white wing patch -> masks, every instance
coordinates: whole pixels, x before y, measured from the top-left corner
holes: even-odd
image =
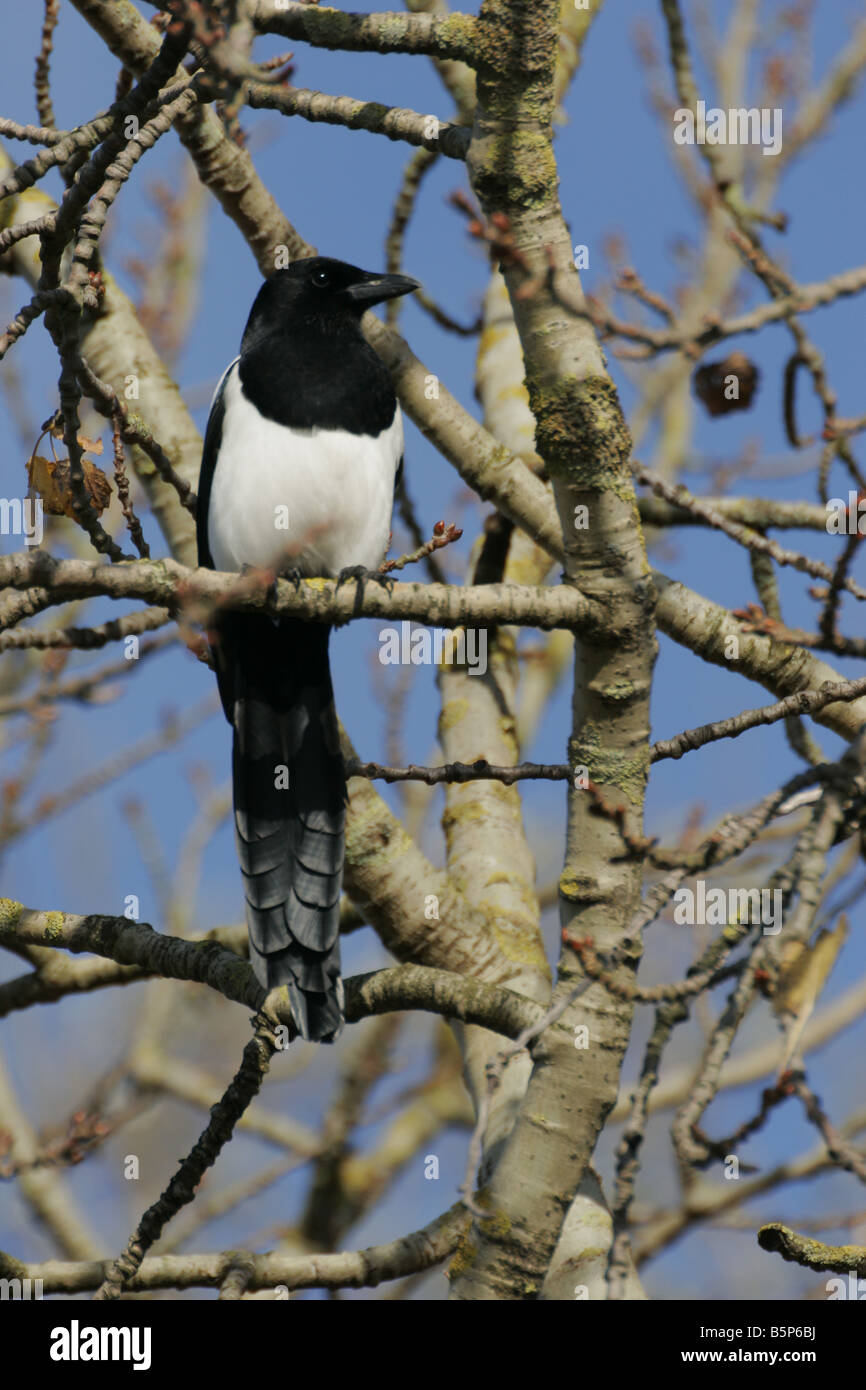
[[[289,428],[263,418],[243,394],[236,361],[225,372],[225,413],[208,508],[208,546],[217,570],[239,570],[244,564],[267,568],[281,574],[298,567],[302,574],[333,577],[343,568],[358,565],[371,569],[379,566],[388,545],[395,475],[403,452],[403,429],[399,404],[392,424],[376,437],[331,430]]]

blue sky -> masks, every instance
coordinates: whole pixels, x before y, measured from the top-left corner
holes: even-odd
[[[637,23],[647,25],[663,55],[664,39],[654,0],[608,4],[593,29],[557,140],[561,200],[574,240],[591,248],[583,287],[594,292],[606,279],[605,237],[623,236],[629,260],[650,287],[672,296],[681,280],[673,248],[701,231],[674,167],[671,142],[651,109],[634,41]],[[121,805],[132,797],[146,807],[170,864],[195,807],[190,769],[220,787],[229,773],[229,734],[216,714],[195,735],[17,843],[4,864],[4,892],[35,906],[112,913],[136,893],[142,918],[160,926],[159,904]],[[409,147],[369,135],[245,110],[241,117],[260,173],[302,235],[321,251],[372,269],[384,265],[384,237]],[[777,203],[791,218],[785,236],[766,230],[767,246],[800,282],[822,280],[862,262],[866,197],[861,172],[865,98],[862,89],[785,177]],[[38,1122],[54,1121],[85,1088],[89,1071],[119,1056],[145,993],[140,986],[121,995],[76,1000],[8,1020],[14,1073]],[[213,676],[183,651],[153,656],[112,704],[63,712],[33,792],[52,793],[154,728],[164,711],[183,711],[209,694]],[[707,489],[707,465],[733,460],[750,442],[778,476],[739,478],[735,491],[815,500],[814,449],[795,456],[784,441],[781,376],[792,342],[783,326],[725,345],[748,352],[762,372],[753,410],[714,420],[696,413],[694,464],[685,479],[697,492]],[[647,829],[669,840],[697,804],[709,826],[726,810],[746,806],[800,768],[778,725],[653,769],[648,801]],[[211,200],[200,246],[201,278],[193,326],[177,367],[181,387],[203,428],[211,388],[236,349],[260,275],[238,232]],[[455,318],[472,320],[486,285],[486,258],[446,199],[467,184],[459,164],[442,159],[427,177],[406,245],[405,266]],[[754,1297],[792,1296],[815,1283],[797,1271],[756,1261],[748,1234],[696,1234],[652,1265],[646,1283],[658,1297],[730,1296],[732,1272],[746,1270]],[[295,84],[450,116],[450,102],[430,64],[420,58],[330,53],[296,45]],[[770,700],[765,691],[661,639],[652,706],[654,739]],[[334,635],[332,657],[338,708],[361,757],[384,759],[389,669],[373,684],[377,624],[358,622]],[[112,100],[117,64],[74,11],[64,6],[55,46],[53,86],[58,123],[75,125]],[[152,247],[159,218],[147,189],[155,178],[177,183],[186,157],[173,134],[148,155],[111,214],[107,262],[129,293],[136,289],[124,263]],[[659,566],[729,608],[755,599],[745,553],[715,533],[683,529],[657,559]],[[437,1138],[442,1178],[424,1183],[419,1160],[372,1219],[351,1234],[358,1245],[418,1226],[450,1203],[462,1170],[463,1135]],[[407,423],[406,473],[425,531],[440,518],[465,525],[464,556],[486,509],[466,498],[462,481]],[[852,299],[808,316],[806,326],[825,356],[843,417],[863,413],[863,299]],[[472,412],[475,342],[446,334],[409,301],[401,325],[416,353]],[[4,115],[36,121],[31,79],[42,7],[18,5],[7,20],[0,70]],[[226,823],[206,854],[195,920],[201,928],[240,917],[241,893],[230,828]],[[562,785],[529,784],[524,804],[542,886],[562,865],[565,793]],[[22,407],[37,426],[56,406],[56,358],[40,324],[14,350]],[[857,1098],[850,1053],[863,1029],[843,1034],[815,1063],[822,1096],[839,1120]],[[414,681],[404,737],[412,760],[427,761],[435,736],[437,697],[433,671],[422,669]],[[839,0],[814,25],[813,81],[826,71],[859,17],[859,6]],[[790,1105],[747,1148],[753,1162],[770,1163],[813,1142]],[[563,761],[569,724],[569,689],[563,684],[525,757]],[[649,937],[645,979],[675,978],[690,958],[691,945],[659,925]],[[291,1112],[313,1119],[331,1062],[317,1058],[295,1085],[278,1087]],[[3,493],[21,495],[25,454],[3,404],[0,410]],[[273,1220],[271,1197],[207,1232],[215,1249]],[[780,574],[783,611],[790,624],[812,626],[816,609],[801,575]],[[725,1094],[710,1113],[713,1132],[724,1132],[754,1110],[754,1089]],[[373,968],[387,959],[369,931],[346,942],[344,973]],[[808,1200],[837,1211],[857,1201],[850,1178],[813,1183]],[[827,992],[829,997],[854,979],[866,960],[855,909],[853,938]],[[273,1155],[243,1139],[221,1161],[220,1182]],[[97,1208],[109,1241],[136,1210],[114,1182],[112,1199]],[[87,1163],[69,1175],[78,1196],[92,1204],[104,1194],[105,1168]],[[237,1052],[201,1041],[201,1062],[227,1078]],[[23,1218],[0,1212],[0,1244],[24,1253]],[[663,1128],[651,1144],[652,1172],[673,1196]],[[242,1046],[245,1026],[227,1007],[202,1013]],[[627,414],[637,398],[631,372],[607,353]],[[836,552],[823,536],[788,534],[788,542],[830,561]],[[0,301],[6,319],[27,297],[21,283],[3,282]],[[199,1119],[177,1109],[170,1113],[181,1144],[195,1135]],[[803,1190],[768,1202],[766,1210],[803,1214]],[[820,419],[801,381],[801,429],[812,432]],[[699,1044],[695,1024],[672,1050],[681,1061]],[[441,863],[441,842],[434,812],[424,848]],[[56,1047],[75,1051],[75,1081],[57,1061]],[[841,740],[821,729],[817,735],[828,757],[839,754]],[[770,36],[781,5],[764,4],[762,33]],[[860,633],[851,598],[843,605],[843,630]],[[766,1021],[752,1018],[741,1041],[766,1033]],[[764,302],[761,288],[746,282],[745,306]],[[699,92],[712,102],[714,88],[699,65]],[[273,1190],[291,1207],[297,1181]],[[144,528],[155,554],[162,542],[148,517]],[[21,754],[12,749],[2,775],[14,775]],[[411,1023],[409,1038],[427,1038],[427,1022]],[[284,40],[262,42],[262,54],[285,50]],[[462,573],[458,552],[446,552],[455,579]],[[839,661],[844,675],[863,674],[856,661]],[[90,612],[94,621],[117,611],[106,603]],[[847,492],[848,482],[837,472],[831,494]],[[635,1035],[644,1037],[650,1016],[643,1010]],[[52,174],[43,186],[57,196],[61,182]],[[652,458],[653,438],[643,441],[641,458]],[[418,1068],[420,1047],[403,1048]],[[158,1160],[182,1148],[157,1147]],[[397,793],[379,788],[396,808]],[[2,962],[3,978],[19,968]]]

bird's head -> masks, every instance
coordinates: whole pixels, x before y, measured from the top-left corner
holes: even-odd
[[[367,309],[386,300],[408,293],[420,287],[418,281],[405,275],[369,272],[336,259],[325,257],[299,259],[285,269],[276,271],[263,285],[255,302],[248,327],[254,326],[259,330],[300,321],[344,321],[350,317],[358,320]]]

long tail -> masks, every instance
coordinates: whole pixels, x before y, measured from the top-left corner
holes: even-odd
[[[341,1032],[345,1015],[340,972],[339,927],[343,862],[346,791],[328,659],[329,628],[320,624],[228,613],[220,622],[217,659],[220,690],[226,714],[233,727],[233,789],[237,849],[244,881],[251,964],[258,980],[267,990],[285,984],[299,1029],[306,1040],[333,1041]]]

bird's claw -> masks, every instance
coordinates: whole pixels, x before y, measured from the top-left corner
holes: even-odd
[[[370,573],[362,565],[343,567],[336,576],[336,589],[340,588],[342,584],[346,583],[354,579],[361,585]]]
[[[336,589],[350,580],[356,580],[361,591],[367,582],[374,582],[385,587],[390,594],[393,589],[395,581],[390,575],[358,565],[344,568],[338,574],[336,578]]]
[[[370,579],[386,589],[389,595],[392,594],[396,581],[392,575],[379,571],[374,571],[370,573]]]

